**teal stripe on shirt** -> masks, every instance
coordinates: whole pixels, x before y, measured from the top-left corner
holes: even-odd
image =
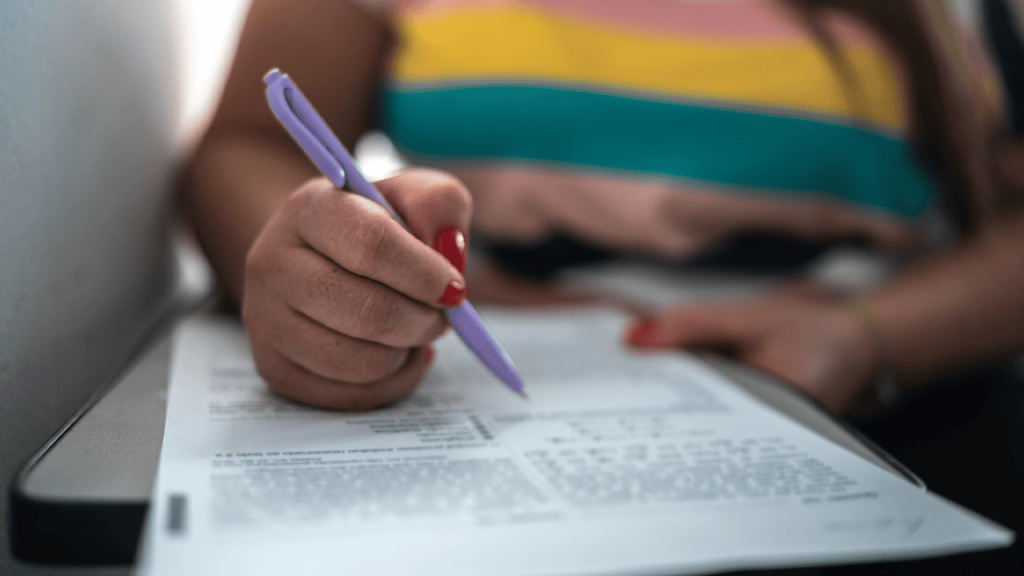
[[[417,90],[389,87],[383,95],[384,128],[407,154],[474,159],[506,158],[590,166],[678,177],[782,194],[823,194],[914,220],[932,206],[933,187],[918,166],[905,141],[851,125],[833,124],[805,118],[545,86],[488,85]]]

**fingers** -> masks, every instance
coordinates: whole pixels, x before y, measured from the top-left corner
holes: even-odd
[[[728,351],[732,357],[795,386],[812,395],[830,409],[838,411],[848,406],[864,388],[879,362],[877,352],[856,321],[840,308],[819,298],[806,299],[789,296],[772,296],[728,303],[678,306],[656,317],[635,322],[627,327],[624,338],[628,345],[638,348],[710,348]]]
[[[676,257],[692,252],[699,242],[694,235],[664,218],[662,204],[666,197],[671,197],[676,191],[660,180],[589,173],[585,171],[517,166],[483,166],[460,169],[459,174],[471,186],[475,200],[473,215],[475,227],[494,239],[519,243],[535,242],[554,232],[569,233],[594,244],[620,250],[659,254],[666,257]]]
[[[447,298],[453,289],[464,294],[464,281],[460,272],[443,256],[409,233],[379,205],[356,194],[338,192],[323,179],[313,181],[294,195],[284,210],[295,210],[293,234],[304,244],[341,268],[361,277],[376,281],[426,305],[437,307],[458,304]]]
[[[424,243],[433,246],[438,231],[444,228],[453,227],[459,230],[465,235],[469,229],[472,210],[472,199],[470,193],[462,183],[454,177],[438,171],[423,169],[410,169],[402,172],[391,178],[377,182],[376,186],[405,220],[411,232]]]
[[[790,351],[784,344],[781,348],[774,345],[779,329],[779,318],[775,318],[769,310],[752,302],[734,302],[725,304],[686,305],[675,307],[656,317],[640,320],[627,327],[625,334],[625,345],[640,349],[659,349],[680,348],[717,353],[762,369],[786,380],[793,365],[788,358],[777,358],[779,352],[787,355]]]
[[[678,229],[688,231],[706,245],[741,231],[757,231],[818,240],[865,239],[884,249],[897,250],[915,246],[921,242],[920,230],[901,222],[881,219],[821,200],[784,198],[761,195],[753,202],[748,194],[728,192],[724,190],[706,190],[689,186],[681,186],[666,196],[660,212],[664,219]]]
[[[467,232],[469,228],[472,209],[471,197],[467,189],[456,179],[448,174],[426,169],[414,169],[405,171],[391,178],[377,183],[379,189],[405,219],[410,231],[421,241],[431,246],[460,273],[464,272],[468,247]],[[451,306],[461,301],[465,294],[465,285],[450,285],[440,302],[443,306]]]
[[[338,191],[324,178],[312,180],[294,193],[261,232],[248,254],[242,306],[243,320],[249,332],[257,368],[272,389],[283,396],[309,404],[337,409],[362,410],[390,403],[408,394],[422,377],[434,353],[427,346],[447,328],[440,309],[461,304],[466,290],[462,273],[471,205],[467,191],[456,179],[431,171],[410,171],[382,183],[381,188],[415,233],[410,233],[381,206],[359,195]]]
[[[600,245],[658,255],[667,258],[677,258],[694,252],[701,244],[698,237],[690,230],[672,225],[663,215],[663,203],[675,194],[675,189],[658,180],[568,174],[563,177],[558,195],[541,189],[545,209],[555,215],[554,222],[557,227],[569,230]]]
[[[286,293],[281,297],[290,308],[336,332],[350,337],[395,347],[410,347],[424,345],[441,335],[445,328],[442,317],[435,308],[413,299],[389,287],[350,272],[329,261],[320,254],[311,250],[297,248],[291,256],[291,264],[298,270],[307,271],[291,278]]]
[[[639,320],[626,327],[625,340],[627,345],[643,348],[714,346],[744,347],[755,343],[765,330],[763,315],[758,308],[739,303],[722,304],[686,305],[672,308],[656,317]]]
[[[434,357],[434,351],[428,347],[411,351],[408,361],[396,372],[383,379],[365,384],[344,383],[322,377],[306,369],[275,350],[269,349],[254,355],[258,371],[274,392],[286,398],[309,405],[337,410],[358,411],[367,410],[387,405],[408,396],[423,377]]]
[[[276,286],[270,285],[257,290],[247,287],[247,296],[243,303],[243,319],[248,330],[258,371],[272,389],[283,396],[311,405],[343,410],[365,410],[393,402],[409,394],[424,374],[432,354],[420,352],[422,348],[392,346],[342,333],[324,325],[287,304],[285,300],[275,295]],[[424,346],[444,329],[439,311],[424,307],[367,280],[357,279],[363,283],[372,284],[375,292],[425,310],[428,315],[419,321],[431,327],[419,336],[417,345]],[[373,321],[360,325],[357,321],[350,326],[355,333],[375,330]],[[301,268],[276,278],[303,278],[307,276]],[[414,323],[402,317],[389,324],[398,327]],[[294,293],[304,293],[300,286]],[[291,258],[293,264],[302,258]]]
[[[267,346],[309,371],[325,378],[341,382],[361,384],[382,380],[398,370],[407,361],[409,349],[389,346],[375,342],[363,340],[332,330],[296,311],[286,308],[276,321],[253,325],[249,335],[262,346]]]

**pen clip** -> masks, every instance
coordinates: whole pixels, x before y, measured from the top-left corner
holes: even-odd
[[[390,204],[373,185],[369,183],[337,137],[289,77],[275,68],[265,75],[264,80],[267,85],[267,99],[274,113],[303,149],[307,155],[337,187],[356,191],[383,206],[395,220],[407,227],[402,219]]]
[[[318,134],[317,126],[326,129],[326,124],[312,108],[298,89],[287,76],[275,68],[265,75],[264,80],[267,85],[266,93],[270,107],[280,121],[314,164],[339,188],[344,188],[347,181],[346,172],[340,159],[331,151],[330,140],[335,135],[331,134],[325,140],[324,135]]]

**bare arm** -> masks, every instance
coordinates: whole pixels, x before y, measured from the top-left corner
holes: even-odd
[[[258,371],[274,391],[289,398],[318,406],[357,411],[391,403],[411,393],[434,357],[429,344],[446,329],[441,309],[460,304],[465,294],[462,264],[471,210],[469,192],[453,177],[434,171],[408,170],[377,185],[410,227],[406,230],[378,205],[357,195],[338,192],[326,178],[313,178],[317,172],[268,111],[261,78],[275,66],[290,74],[348,147],[368,127],[372,101],[389,38],[386,26],[369,14],[341,0],[300,2],[256,0],[246,20],[238,52],[219,109],[186,174],[184,195],[194,227],[227,295],[240,305]],[[430,247],[455,246],[443,255]]]
[[[709,347],[727,350],[741,360],[779,376],[808,392],[834,411],[846,409],[869,384],[871,375],[884,363],[892,370],[902,390],[917,388],[942,375],[1008,357],[1024,350],[1024,216],[991,226],[974,237],[931,256],[867,297],[867,302],[879,325],[872,327],[835,301],[782,293],[736,302],[682,305],[669,309],[652,319],[635,323],[626,330],[625,341],[637,347]]]
[[[319,0],[299,3],[282,0],[255,0],[250,8],[222,99],[210,128],[189,165],[184,179],[183,194],[194,227],[227,295],[237,302],[241,301],[246,254],[264,224],[280,209],[290,192],[318,173],[269,112],[263,93],[262,76],[275,66],[292,75],[345,144],[350,148],[369,125],[372,99],[390,36],[384,23],[377,17],[343,0]]]
[[[1013,221],[993,226],[961,245],[923,263],[872,295],[869,300],[881,323],[887,361],[903,386],[912,387],[949,371],[1009,356],[1024,349],[1024,218],[1019,217]]]

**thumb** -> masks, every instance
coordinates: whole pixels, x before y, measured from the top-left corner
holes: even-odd
[[[464,270],[470,221],[472,212],[472,199],[466,187],[456,178],[443,172],[426,169],[409,169],[387,179],[375,183],[380,191],[407,223],[411,233],[421,241],[433,247],[445,257],[460,273]]]

